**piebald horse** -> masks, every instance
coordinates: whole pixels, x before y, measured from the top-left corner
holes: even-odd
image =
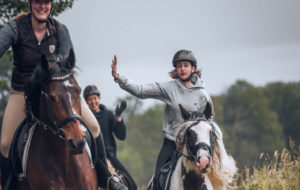
[[[222,138],[222,132],[216,123],[202,118],[194,117],[198,115],[187,111],[182,107],[180,106],[185,121],[178,130],[175,137],[176,145],[181,155],[177,162],[176,166],[171,178],[170,190],[223,190],[230,186],[233,180],[237,170],[234,159],[226,152]]]

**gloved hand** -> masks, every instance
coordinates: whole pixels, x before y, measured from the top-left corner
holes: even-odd
[[[116,109],[115,110],[115,115],[117,116],[121,116],[121,115],[126,108],[127,106],[127,104],[125,100],[123,100],[122,102],[121,100],[121,105],[117,105]]]

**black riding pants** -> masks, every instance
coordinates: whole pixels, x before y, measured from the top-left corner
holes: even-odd
[[[153,180],[153,190],[158,190],[157,187],[157,177],[159,173],[159,172],[163,165],[169,161],[176,150],[176,145],[174,141],[164,138],[162,146],[156,163],[156,167]]]

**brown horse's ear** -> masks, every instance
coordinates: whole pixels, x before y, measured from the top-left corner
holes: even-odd
[[[66,62],[66,67],[70,70],[72,70],[74,68],[75,64],[75,54],[73,49],[70,49],[69,55]]]
[[[182,116],[185,121],[191,118],[192,116],[192,114],[185,109],[180,103],[179,105],[181,112]]]
[[[47,59],[45,55],[42,55],[41,60],[41,69],[44,71],[49,71],[49,70],[51,66]]]

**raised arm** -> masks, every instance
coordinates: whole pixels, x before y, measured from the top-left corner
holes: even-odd
[[[119,74],[117,72],[117,57],[118,56],[114,55],[114,59],[112,61],[112,67],[111,65],[112,69],[112,75],[116,81],[119,77]]]
[[[117,72],[117,58],[115,55],[112,61],[112,75],[114,78],[115,82],[117,82],[122,89],[139,98],[144,98],[142,99],[149,98],[158,99],[163,101],[165,102],[169,100],[169,95],[166,89],[167,84],[163,83],[159,83],[157,82],[146,84],[140,84],[121,75]]]

